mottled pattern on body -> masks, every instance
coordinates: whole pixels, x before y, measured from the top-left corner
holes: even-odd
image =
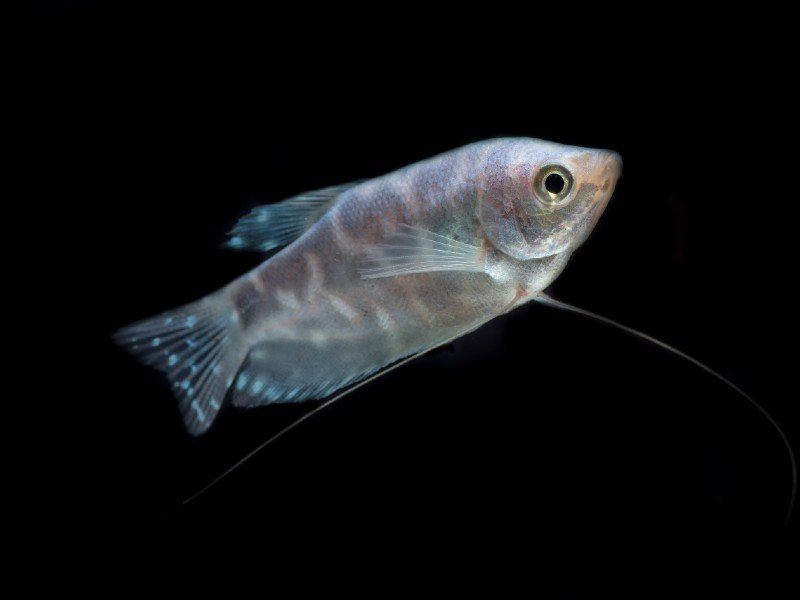
[[[189,430],[196,434],[206,430],[221,406],[227,387],[233,388],[233,404],[244,406],[322,398],[401,359],[439,345],[536,296],[562,272],[572,251],[585,239],[611,195],[621,169],[616,153],[563,146],[532,139],[501,139],[473,144],[357,185],[332,188],[257,209],[236,226],[231,247],[269,248],[285,242],[288,246],[216,294],[158,319],[185,317],[199,306],[217,319],[202,343],[214,342],[204,356],[194,356],[195,373],[173,375],[175,365],[183,359],[187,349],[170,347],[167,356],[143,348],[158,334],[173,340],[193,339],[193,329],[170,330],[151,319],[121,331],[121,341],[173,378]],[[186,397],[184,385],[193,389],[193,397]],[[203,379],[194,379],[201,367]],[[224,383],[209,387],[208,381]]]

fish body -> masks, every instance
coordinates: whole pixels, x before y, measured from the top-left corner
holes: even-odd
[[[622,167],[617,153],[554,144],[535,139],[511,138],[475,143],[372,180],[308,194],[254,210],[238,224],[229,243],[232,248],[265,250],[289,244],[251,271],[203,300],[120,330],[117,340],[145,361],[166,372],[172,382],[189,432],[199,435],[211,425],[230,388],[233,405],[248,406],[322,398],[401,359],[438,346],[535,297],[563,271],[572,252],[585,240],[610,198]]]

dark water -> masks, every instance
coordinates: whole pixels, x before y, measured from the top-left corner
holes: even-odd
[[[773,144],[785,135],[785,106],[747,84],[750,61],[731,49],[728,66],[675,55],[639,67],[644,40],[626,37],[613,48],[563,60],[564,78],[551,76],[532,47],[516,67],[497,56],[445,44],[370,61],[376,35],[333,34],[303,59],[299,47],[276,38],[281,25],[265,12],[230,24],[212,11],[200,15],[104,7],[90,2],[60,4],[40,18],[41,60],[35,96],[44,171],[36,185],[56,222],[73,223],[68,246],[77,258],[55,269],[74,302],[80,342],[67,393],[81,397],[79,426],[66,428],[70,440],[47,459],[58,474],[44,482],[65,521],[119,543],[145,532],[156,548],[162,539],[227,540],[313,561],[341,555],[349,545],[374,558],[406,545],[431,564],[444,560],[530,564],[540,552],[578,566],[615,548],[685,554],[732,544],[776,552],[797,540],[797,521],[781,532],[791,485],[787,455],[776,433],[746,401],[686,363],[608,327],[542,307],[526,306],[455,343],[453,350],[420,359],[355,392],[288,435],[188,507],[179,502],[311,405],[224,411],[210,434],[198,440],[186,436],[167,385],[110,344],[111,332],[124,324],[201,297],[258,263],[257,258],[218,250],[226,230],[252,206],[303,191],[374,176],[469,142],[500,135],[530,136],[619,151],[625,162],[623,178],[601,222],[552,289],[555,296],[637,327],[703,360],[759,399],[800,449],[793,345],[795,298],[785,289],[797,266],[789,263],[786,208],[797,200],[786,162]]]

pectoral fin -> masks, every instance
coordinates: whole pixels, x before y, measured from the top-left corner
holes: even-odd
[[[368,248],[364,259],[358,268],[362,279],[382,278],[417,273],[440,271],[454,271],[485,272],[485,254],[482,248],[475,246],[414,226],[402,224],[397,231],[389,235],[383,243]]]

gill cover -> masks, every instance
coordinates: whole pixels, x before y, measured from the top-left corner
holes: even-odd
[[[516,165],[515,173],[497,177],[489,176],[479,192],[478,217],[488,239],[501,251],[514,258],[521,260],[543,258],[567,251],[583,240],[584,217],[590,212],[591,201],[597,188],[589,183],[580,184],[567,166],[557,161],[552,161],[540,167],[530,164]]]

